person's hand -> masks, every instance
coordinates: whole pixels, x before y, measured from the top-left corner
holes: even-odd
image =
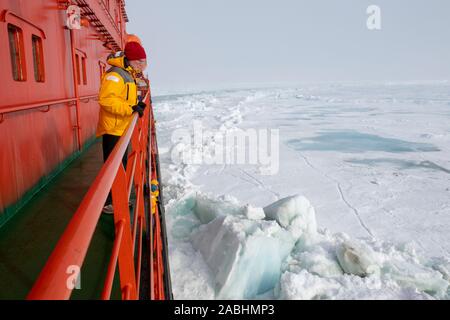
[[[138,113],[140,118],[144,115],[145,106],[144,108],[142,107],[138,104],[139,105],[136,105],[132,107],[133,111],[133,112],[137,112]]]
[[[141,100],[138,104],[138,106],[140,106],[144,111],[147,105],[142,101]]]

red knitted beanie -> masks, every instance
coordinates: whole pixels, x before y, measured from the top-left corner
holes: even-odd
[[[147,58],[145,50],[139,43],[135,42],[130,42],[126,44],[125,49],[125,55],[130,61],[137,60],[145,59]]]

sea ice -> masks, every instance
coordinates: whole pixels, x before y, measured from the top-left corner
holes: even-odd
[[[311,299],[450,299],[450,268],[448,232],[449,221],[448,154],[448,83],[442,84],[305,85],[300,88],[284,88],[224,91],[163,97],[155,98],[160,148],[165,152],[161,155],[169,237],[169,250],[175,299],[251,298]],[[244,129],[280,128],[280,172],[272,176],[261,176],[259,168],[250,166],[193,164],[188,161],[174,163],[172,133],[199,119],[211,133]],[[179,144],[179,151],[195,151],[189,144]],[[210,141],[202,146],[209,150],[216,145]],[[366,239],[368,227],[375,237]],[[416,245],[401,245],[415,240]],[[298,193],[303,196],[283,197]]]

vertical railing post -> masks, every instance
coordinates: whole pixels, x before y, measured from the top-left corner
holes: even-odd
[[[111,256],[107,271],[105,284],[101,295],[101,299],[109,299],[111,295],[115,271],[118,263],[122,298],[126,300],[130,299],[134,300],[139,298],[139,294],[142,257],[142,243],[145,230],[149,235],[149,242],[150,296],[152,300],[165,298],[164,287],[164,269],[162,253],[161,222],[157,206],[153,216],[151,209],[146,216],[145,199],[151,196],[151,180],[160,178],[156,174],[155,160],[156,150],[153,114],[150,106],[145,113],[145,117],[139,119],[135,114],[129,127],[116,146],[86,195],[57,245],[50,258],[28,296],[29,299],[69,299],[72,290],[66,286],[67,275],[66,271],[68,264],[81,267],[99,219],[101,210],[111,189],[114,211],[115,239]],[[133,182],[136,190],[135,223],[132,227],[129,204],[130,196],[129,191]],[[132,149],[126,172],[122,163],[122,159],[131,140]],[[135,257],[135,243],[138,239],[137,257]],[[148,183],[149,188],[144,187]]]
[[[147,151],[148,161],[148,185],[150,186],[149,195],[150,199],[149,222],[149,251],[150,257],[149,262],[150,268],[150,299],[155,301],[155,284],[156,286],[154,267],[155,263],[154,258],[154,223],[154,217],[152,209],[151,191],[152,169],[152,143],[153,137],[152,133],[153,121],[153,113],[149,109],[149,121],[147,130],[149,134],[148,139]],[[151,110],[151,104],[149,107]]]
[[[130,220],[130,216],[127,193],[127,181],[125,171],[122,164],[120,166],[116,178],[112,186],[112,196],[114,211],[114,219],[116,227],[120,227],[120,223],[124,223],[125,227],[120,245],[119,256],[118,258],[119,264],[120,284],[124,299],[128,298],[132,300],[138,299],[134,263],[134,252],[132,242],[132,236]],[[124,290],[127,290],[126,295]]]

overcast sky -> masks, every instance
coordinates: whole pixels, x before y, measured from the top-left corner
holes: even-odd
[[[141,36],[147,50],[150,64],[148,71],[154,87],[164,89],[224,87],[242,84],[282,84],[312,81],[343,81],[376,80],[404,81],[419,80],[450,80],[450,0],[213,0],[126,0],[127,10],[130,20],[127,31]],[[381,9],[381,30],[369,31],[366,24],[368,17],[366,11],[369,5],[378,5]]]

